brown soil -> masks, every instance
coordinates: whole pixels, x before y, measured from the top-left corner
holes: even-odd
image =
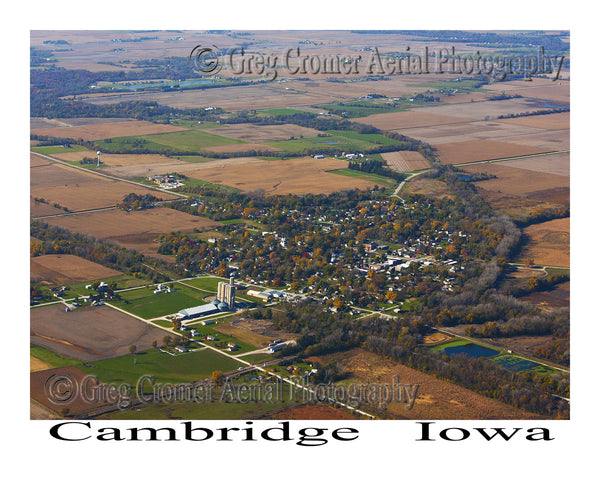
[[[129,353],[129,347],[135,343],[139,352],[151,348],[154,340],[161,342],[165,332],[155,327],[144,323],[107,306],[94,307],[90,306],[77,308],[67,313],[63,304],[43,307],[34,308],[30,309],[30,343],[44,347],[56,353],[86,361],[90,361],[111,358]]]

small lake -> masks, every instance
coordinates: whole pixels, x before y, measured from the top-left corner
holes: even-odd
[[[482,357],[491,357],[497,355],[498,351],[485,347],[472,343],[450,347],[445,348],[440,352],[448,355],[453,356],[464,354],[477,358]]]

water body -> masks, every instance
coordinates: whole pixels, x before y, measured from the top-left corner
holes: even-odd
[[[491,357],[497,355],[498,351],[485,347],[472,343],[467,344],[444,348],[441,352],[450,356],[454,356],[462,354],[466,354],[470,356],[475,358],[486,357]]]

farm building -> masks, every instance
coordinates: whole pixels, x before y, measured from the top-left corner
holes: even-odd
[[[216,305],[210,303],[208,304],[184,309],[178,312],[177,316],[181,319],[190,319],[216,313],[220,311]]]

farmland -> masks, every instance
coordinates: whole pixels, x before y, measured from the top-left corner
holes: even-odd
[[[31,265],[30,276],[37,277],[54,284],[58,283],[67,284],[87,280],[104,279],[120,275],[122,273],[117,271],[73,255],[45,255],[31,258]]]
[[[128,184],[82,171],[72,169],[66,166],[52,163],[45,165],[36,166],[31,168],[31,195],[35,198],[43,198],[51,204],[55,203],[72,211],[77,211],[114,206],[117,202],[122,201],[123,197],[130,193],[146,194],[151,193],[151,189],[136,185]],[[160,195],[164,200],[177,197],[168,193],[161,193]]]
[[[59,226],[70,230],[89,234],[101,239],[107,239],[117,242],[125,248],[132,246],[139,248],[143,245],[155,252],[158,244],[153,241],[162,233],[168,233],[172,231],[180,231],[209,230],[220,225],[216,222],[205,218],[190,215],[168,208],[155,208],[149,210],[130,212],[125,212],[121,210],[108,210],[85,213],[74,216],[65,216],[46,219],[49,224]]]
[[[528,240],[524,249],[521,254],[521,258],[533,258],[535,264],[542,265],[549,265],[569,268],[570,264],[570,218],[563,218],[549,221],[526,227],[524,233]]]
[[[311,157],[304,157],[295,159],[272,162],[262,161],[218,168],[207,168],[186,173],[190,177],[199,179],[213,183],[227,185],[245,191],[263,190],[268,195],[284,194],[327,193],[342,189],[367,188],[377,183],[360,179],[339,177],[328,171],[347,168],[347,161],[328,158],[322,159],[315,159]],[[265,175],[266,168],[270,174]]]
[[[130,346],[135,343],[139,350],[151,348],[153,340],[161,341],[164,331],[141,322],[107,306],[78,308],[70,312],[65,312],[65,306],[61,304],[32,309],[30,319],[32,343],[49,349],[59,354],[86,361],[104,359],[127,354]]]
[[[92,123],[88,125],[83,125],[64,127],[34,129],[30,132],[35,135],[57,137],[62,138],[81,139],[89,141],[111,138],[118,136],[143,135],[184,131],[185,129],[168,125],[157,124],[145,121],[121,121],[112,123]]]
[[[447,143],[435,146],[436,152],[442,163],[449,164],[459,164],[506,158],[544,153],[548,151],[547,149],[524,146],[504,142],[500,142],[489,140],[474,140],[451,143]]]

